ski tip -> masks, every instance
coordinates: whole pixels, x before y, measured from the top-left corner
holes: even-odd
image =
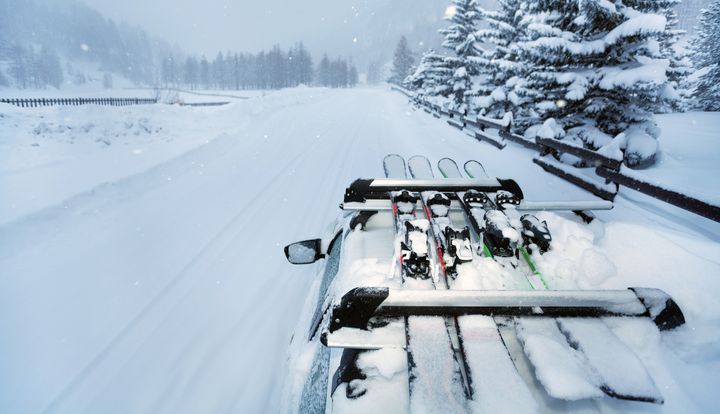
[[[471,178],[487,178],[489,177],[483,165],[479,161],[471,159],[465,162],[463,168],[466,174]]]
[[[412,156],[408,159],[408,167],[411,176],[415,179],[433,179],[434,177],[432,166],[428,158],[424,155],[417,154]]]
[[[395,153],[391,153],[386,155],[383,159],[383,170],[386,178],[407,178],[407,171],[405,159],[400,155]]]
[[[439,160],[437,164],[437,168],[441,174],[445,178],[461,178],[461,174],[458,165],[454,159],[448,157],[444,157]]]

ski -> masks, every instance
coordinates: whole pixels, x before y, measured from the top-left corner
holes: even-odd
[[[516,321],[517,336],[521,341],[523,351],[535,369],[538,378],[551,396],[563,399],[595,398],[604,394],[613,398],[662,404],[663,398],[641,361],[624,343],[617,338],[602,320],[579,319],[575,320],[561,318],[556,320],[545,318],[534,320],[519,317]],[[529,214],[520,216],[515,207],[521,203],[515,196],[501,191],[496,195],[496,203],[522,235],[522,239],[517,248],[532,272],[543,283],[540,287],[528,277],[533,289],[544,289],[549,292],[549,287],[531,258],[532,252],[544,253],[550,249],[551,236],[546,223]],[[557,367],[566,367],[565,375],[586,381],[579,389],[584,390],[575,395],[564,395],[562,386],[554,383],[551,379],[557,377]],[[473,178],[486,172],[479,162],[472,160],[465,164],[466,173]],[[554,353],[546,349],[539,350],[535,342],[554,343],[558,347]],[[452,171],[452,164],[445,160],[443,167]],[[611,358],[603,357],[610,348]],[[576,354],[576,359],[567,357]],[[537,339],[538,335],[545,339]]]
[[[470,247],[469,232],[467,228],[460,230],[453,227],[449,215],[450,199],[446,194],[434,191],[420,193],[420,200],[427,219],[431,224],[429,234],[434,245],[434,255],[439,266],[435,271],[438,277],[436,287],[445,290],[451,289],[451,280],[457,276],[457,267],[462,263],[472,261],[472,251]],[[466,395],[470,400],[473,396],[473,387],[470,369],[463,342],[461,338],[459,321],[457,317],[445,319],[456,360],[458,361]],[[429,160],[425,156],[415,155],[409,159],[408,165],[410,173],[413,179],[428,180],[434,179],[434,174]]]
[[[496,202],[492,201],[487,193],[472,191],[457,195],[461,204],[476,232],[484,254],[494,259],[503,265],[515,268],[519,266],[518,256],[522,257],[533,275],[525,275],[532,289],[548,288],[547,283],[535,264],[525,246],[530,242],[534,242],[546,247],[542,252],[546,251],[551,240],[546,226],[542,230],[539,220],[529,213],[519,218],[514,215],[515,210],[508,216],[509,206],[516,206],[522,203],[521,197],[507,191],[499,190],[496,196]],[[488,176],[484,167],[481,163],[475,160],[469,160],[464,165],[465,173],[472,178]],[[445,159],[442,165],[437,164],[445,176],[461,176],[456,163],[450,159]]]
[[[439,401],[458,412],[464,404],[460,393],[468,397],[469,388],[465,387],[463,360],[458,358],[458,342],[452,325],[444,318],[409,315],[404,317],[405,321],[406,348],[408,359],[410,406],[419,409]],[[416,209],[420,194],[406,190],[400,190],[390,193],[393,217],[396,231],[396,239],[400,239],[399,251],[396,245],[397,268],[404,287],[420,287],[424,289],[438,289],[431,270],[430,242],[429,238],[430,224],[428,220],[416,217]],[[387,178],[407,178],[404,159],[396,154],[390,154],[382,161]],[[439,394],[440,389],[433,383],[438,377],[443,378],[450,388]],[[450,384],[457,383],[456,373],[460,374],[460,381],[463,385],[462,391],[455,392]],[[438,356],[438,349],[453,350],[453,353],[443,353],[448,356],[442,362]]]

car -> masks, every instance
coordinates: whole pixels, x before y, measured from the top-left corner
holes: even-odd
[[[526,214],[535,204],[523,198],[521,188],[511,179],[455,177],[440,179],[394,178],[358,179],[347,188],[340,213],[322,238],[301,241],[284,247],[287,260],[296,265],[319,263],[317,291],[308,325],[293,336],[301,345],[297,354],[294,412],[305,413],[390,412],[492,412],[601,411],[618,406],[618,400],[662,405],[663,397],[644,364],[621,334],[624,324],[669,331],[685,323],[683,313],[671,297],[656,288],[632,288],[621,290],[550,290],[534,262],[554,244],[546,222]],[[483,241],[491,232],[513,240],[494,252]],[[577,204],[556,202],[553,210],[573,210]],[[582,203],[585,208],[607,208],[606,203]],[[513,200],[491,206],[486,200]],[[540,226],[533,232],[527,226]]]

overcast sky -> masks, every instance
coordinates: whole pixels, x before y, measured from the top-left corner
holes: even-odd
[[[327,49],[330,53],[358,56],[376,53],[378,49],[394,45],[401,34],[407,34],[418,49],[440,41],[435,29],[444,26],[443,13],[450,0],[238,0],[82,0],[110,17],[145,27],[148,31],[182,47],[186,51],[213,55],[219,50],[235,50],[258,51],[279,43],[284,47],[302,39],[315,54]]]

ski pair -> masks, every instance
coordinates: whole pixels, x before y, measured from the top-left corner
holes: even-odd
[[[494,203],[487,193],[474,190],[470,190],[463,193],[454,193],[467,217],[479,246],[478,253],[494,259],[505,267],[518,268],[518,256],[522,256],[533,275],[525,275],[532,288],[549,287],[534,263],[526,246],[534,246],[541,254],[549,249],[552,238],[545,222],[541,222],[532,214],[519,215],[515,207],[522,202],[522,193],[516,194],[503,190],[498,191]],[[449,158],[443,158],[438,163],[438,169],[445,178],[462,178],[456,162]],[[489,178],[482,164],[474,160],[464,163],[464,169],[469,178]]]
[[[410,405],[424,406],[431,401],[442,401],[450,407],[462,407],[466,399],[471,398],[472,392],[465,354],[460,337],[457,317],[447,317],[407,316],[405,322],[409,373]],[[429,208],[425,200],[426,194],[405,190],[401,190],[390,194],[397,238],[400,239],[399,267],[401,272],[404,287],[417,288],[419,284],[423,289],[448,290],[448,285],[444,262],[438,246]],[[384,157],[383,164],[386,178],[407,179],[407,169],[403,158],[395,153]],[[460,383],[462,390],[438,388],[432,381],[443,378],[448,385]],[[419,200],[427,218],[416,218],[417,204]],[[438,352],[442,355],[443,349],[450,350],[451,359],[438,357]],[[430,283],[421,284],[411,279],[429,279]],[[409,169],[413,178],[418,178],[411,163]],[[438,212],[442,212],[442,205],[432,207]]]
[[[517,408],[532,406],[532,398],[519,375],[513,366],[513,362],[504,346],[500,333],[492,317],[488,316],[463,316],[459,315],[452,319],[453,325],[448,325],[448,331],[455,354],[455,361],[463,382],[466,398],[472,402],[478,395],[485,404],[494,399],[502,400],[502,389],[492,382],[484,381],[481,372],[486,370],[489,362],[503,368],[494,375],[504,383],[516,385],[514,400]],[[451,280],[458,276],[459,268],[472,261],[473,255],[470,240],[469,228],[465,227],[460,230],[454,227],[449,213],[451,201],[447,194],[435,191],[423,191],[418,197],[430,225],[428,233],[431,244],[431,251],[435,250],[434,262],[438,264],[435,273],[440,279],[442,290],[438,289],[437,293],[451,289]],[[434,179],[433,169],[425,156],[413,156],[408,161],[408,168],[413,179],[430,181]],[[384,161],[386,174],[390,169],[389,164],[404,164],[402,158],[396,155],[389,155]],[[418,347],[408,340],[407,347],[411,361],[416,360],[415,351]],[[416,390],[411,381],[418,376],[413,372],[417,367],[410,363],[411,393]],[[450,397],[450,402],[460,405],[465,404]],[[416,401],[417,397],[411,395],[410,402]],[[475,375],[480,375],[480,381],[474,381]],[[442,352],[442,348],[435,351]]]
[[[519,343],[523,350],[536,348],[538,342],[548,341],[556,355],[566,356],[575,353],[576,357],[564,360],[566,368],[565,374],[577,378],[579,385],[573,398],[596,398],[604,394],[615,398],[647,402],[662,403],[663,398],[640,360],[607,326],[602,320],[542,320],[523,318],[495,318],[506,346],[512,341]],[[514,208],[520,202],[511,195],[498,194],[495,206],[485,193],[468,192],[458,197],[469,216],[477,217],[477,210],[482,209],[486,219],[486,228],[482,230],[482,245],[491,244],[492,248],[485,247],[484,251],[491,257],[504,256],[512,251],[507,247],[515,247],[534,274],[526,276],[532,289],[549,290],[549,286],[533,262],[526,246],[531,246],[542,254],[550,248],[551,237],[545,222],[541,222],[533,215],[520,216]],[[554,360],[534,351],[524,351],[536,371],[549,371],[547,364],[562,364],[561,360]],[[507,229],[512,219],[521,223],[522,243],[515,246],[502,239],[508,233]],[[459,177],[460,173],[454,160],[444,157],[437,165],[444,177]],[[539,374],[540,379],[549,394],[556,397],[569,397],[566,390]],[[473,179],[476,173],[487,177],[484,167],[479,162],[472,160],[465,163],[465,171]],[[607,364],[602,347],[611,349],[615,364]],[[625,371],[633,380],[619,377],[617,371]],[[491,226],[493,221],[501,221],[501,226]],[[493,214],[492,220],[487,220],[488,214]],[[497,233],[498,229],[502,229],[502,236]],[[503,208],[498,211],[494,206]],[[477,224],[475,219],[470,222]]]

